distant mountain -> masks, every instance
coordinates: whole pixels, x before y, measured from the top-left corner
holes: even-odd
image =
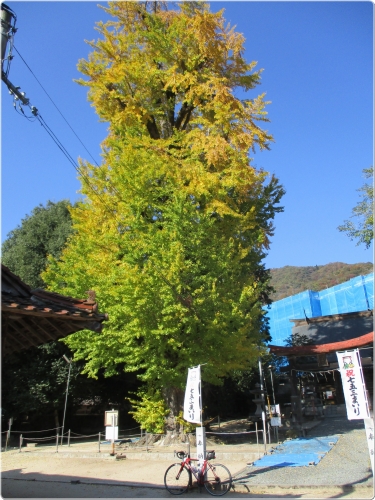
[[[273,301],[279,300],[306,290],[310,290],[319,291],[342,283],[354,277],[368,274],[373,272],[373,264],[369,262],[365,263],[351,264],[337,262],[324,265],[309,266],[303,267],[287,266],[280,268],[271,269],[271,284],[276,291],[271,297]]]

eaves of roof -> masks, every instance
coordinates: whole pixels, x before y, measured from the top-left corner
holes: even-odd
[[[41,289],[33,290],[6,267],[2,264],[2,354],[5,355],[65,337],[71,334],[84,329],[101,332],[104,321],[108,320],[108,315],[99,313],[94,291],[88,291],[88,299],[77,299]]]
[[[317,345],[311,345],[293,346],[289,347],[285,346],[279,346],[269,345],[270,352],[278,356],[284,356],[288,357],[295,356],[307,356],[340,351],[348,349],[353,349],[373,345],[374,337],[374,331],[358,337],[343,341],[333,343],[329,343]]]

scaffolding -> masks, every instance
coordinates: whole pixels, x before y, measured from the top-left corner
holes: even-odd
[[[369,310],[374,309],[374,272],[364,276],[358,276],[338,285],[318,292],[309,290],[300,293],[274,302],[269,306],[265,306],[264,309],[269,320],[269,326],[273,345],[284,345],[286,338],[290,336],[292,332],[292,326],[291,319],[299,319],[308,318]]]

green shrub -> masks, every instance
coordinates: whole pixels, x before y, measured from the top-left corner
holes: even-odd
[[[200,425],[198,424],[190,423],[183,419],[183,413],[181,410],[176,418],[176,423],[179,425],[180,431],[182,426],[185,434],[190,433],[195,433],[195,429]]]
[[[140,400],[133,400],[129,398],[128,399],[132,405],[133,410],[128,413],[132,413],[134,420],[140,424],[142,429],[154,434],[160,434],[164,433],[165,417],[170,414],[160,393],[156,393],[151,395],[143,393],[139,393],[136,395],[142,399]]]

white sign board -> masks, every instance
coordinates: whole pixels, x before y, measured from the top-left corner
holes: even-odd
[[[343,390],[346,404],[347,416],[349,420],[356,419],[366,419],[370,417],[366,395],[366,391],[363,376],[360,355],[358,349],[355,350],[336,352],[338,360],[339,368],[341,374]]]
[[[189,368],[185,393],[184,406],[184,412],[183,419],[189,422],[200,424],[202,416],[201,413],[201,383],[200,365],[196,366],[198,367]]]
[[[270,422],[272,427],[281,427],[282,425],[281,421],[281,417],[271,417]]]
[[[280,405],[278,404],[274,405],[271,405],[270,408],[270,423],[272,427],[280,427],[282,426],[281,419]]]
[[[119,440],[118,439],[118,428],[117,426],[115,427],[106,426],[105,429],[105,439],[109,441]]]
[[[271,414],[276,417],[277,416],[281,416],[280,407],[280,405],[278,404],[274,405],[271,405],[270,408]]]
[[[118,426],[118,410],[112,410],[110,411],[105,411],[105,415],[104,424],[106,426]]]

